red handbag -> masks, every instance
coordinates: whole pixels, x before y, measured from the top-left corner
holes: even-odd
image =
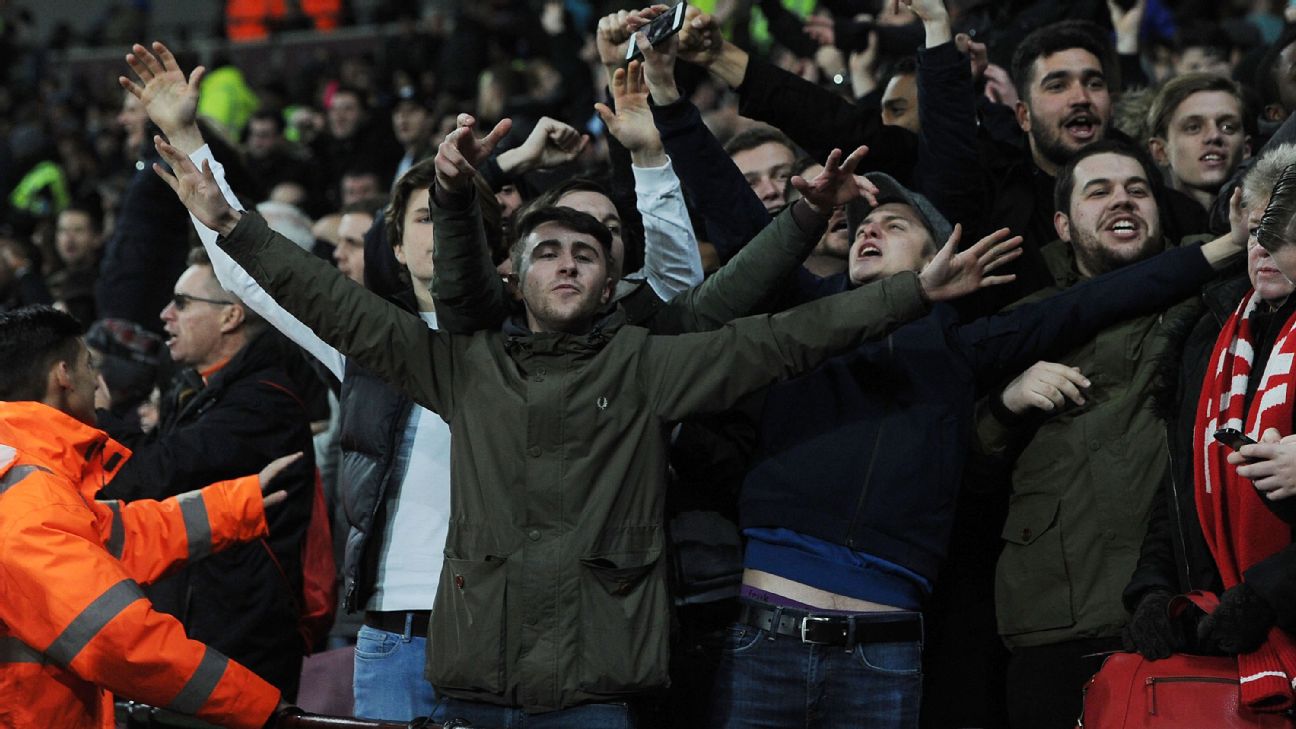
[[[1108,657],[1085,687],[1082,716],[1077,725],[1078,729],[1292,729],[1296,724],[1286,713],[1260,713],[1240,705],[1239,676],[1236,658],[1229,656],[1202,656],[1176,654],[1166,659],[1150,661],[1135,653],[1115,653]],[[1212,595],[1193,593],[1171,605],[1172,615],[1187,607],[1188,600],[1209,613],[1219,601]]]

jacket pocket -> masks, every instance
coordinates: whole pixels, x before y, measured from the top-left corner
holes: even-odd
[[[445,559],[430,621],[427,663],[429,678],[434,686],[495,693],[503,693],[505,665],[504,657],[507,586],[505,558],[491,556],[483,560]]]
[[[1075,623],[1072,607],[1071,590],[1058,517],[1060,503],[1057,495],[1046,493],[1022,495],[1012,501],[1002,534],[1005,543],[996,572],[996,606],[1000,633],[1005,636],[1069,627]]]
[[[630,552],[580,558],[581,570],[582,661],[581,688],[591,693],[622,694],[666,685],[668,654],[668,604],[660,549],[647,552]]]

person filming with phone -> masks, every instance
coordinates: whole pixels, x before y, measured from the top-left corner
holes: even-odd
[[[1246,274],[1204,289],[1205,313],[1187,335],[1178,369],[1174,416],[1167,425],[1172,463],[1158,501],[1153,506],[1137,566],[1122,598],[1132,617],[1122,636],[1124,647],[1156,661],[1178,652],[1237,656],[1243,706],[1260,710],[1289,707],[1293,701],[1292,680],[1296,675],[1296,556],[1292,527],[1296,512],[1296,439],[1279,435],[1293,432],[1296,374],[1290,362],[1296,350],[1296,289],[1281,268],[1279,248],[1291,247],[1289,230],[1296,207],[1296,145],[1282,145],[1268,152],[1245,176],[1242,187],[1249,234]],[[1218,594],[1220,603],[1209,616],[1198,610],[1172,620],[1168,609],[1174,596],[1196,590]]]

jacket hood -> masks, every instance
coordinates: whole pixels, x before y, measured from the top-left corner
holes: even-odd
[[[538,333],[530,331],[524,314],[518,314],[506,320],[501,329],[505,337],[505,351],[515,356],[522,352],[541,354],[569,354],[573,355],[594,354],[601,350],[607,343],[626,323],[625,314],[618,306],[603,311],[589,331],[583,334],[576,334],[545,332]]]
[[[16,450],[20,447],[22,460],[44,467],[77,483],[83,496],[91,500],[130,456],[130,450],[112,439],[103,431],[85,424],[56,409],[38,402],[0,402],[0,469],[6,469],[18,456]]]

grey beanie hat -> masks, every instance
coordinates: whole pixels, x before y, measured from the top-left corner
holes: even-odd
[[[920,219],[932,236],[934,244],[938,249],[945,244],[952,232],[953,226],[924,195],[910,191],[889,175],[881,172],[872,172],[864,176],[880,189],[876,196],[879,206],[889,203],[901,203],[909,206],[916,211]],[[874,208],[867,200],[862,198],[851,201],[847,206],[847,216],[850,236],[850,240],[854,240],[858,227]]]

